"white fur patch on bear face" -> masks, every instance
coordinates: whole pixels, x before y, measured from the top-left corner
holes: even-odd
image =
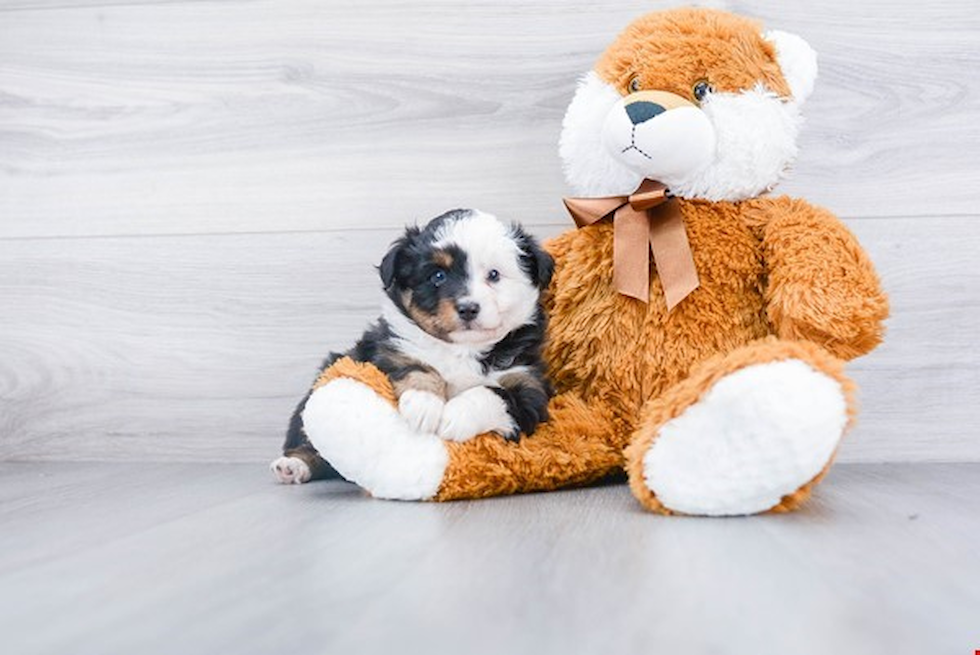
[[[643,179],[642,175],[625,166],[614,158],[603,144],[603,127],[609,113],[622,99],[621,94],[613,87],[602,80],[596,72],[590,71],[579,82],[576,93],[565,114],[559,144],[559,152],[566,180],[576,194],[584,196],[620,195],[632,192]]]
[[[753,197],[773,187],[782,177],[797,153],[796,141],[801,120],[798,102],[785,101],[761,85],[739,93],[710,93],[700,107],[674,108],[635,126],[626,112],[623,95],[591,71],[581,82],[564,119],[560,147],[566,179],[578,195],[618,195],[631,193],[645,177],[663,182],[679,197],[734,201]]]
[[[708,96],[702,106],[702,110],[714,127],[717,141],[714,158],[705,166],[672,180],[663,180],[676,195],[718,201],[723,200],[734,201],[750,198],[771,189],[782,179],[798,152],[797,137],[802,120],[798,103],[785,101],[760,84],[750,90],[737,93],[716,93]]]

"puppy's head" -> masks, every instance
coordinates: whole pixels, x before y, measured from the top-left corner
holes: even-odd
[[[685,8],[653,13],[636,20],[608,48],[591,71],[583,78],[564,118],[560,149],[567,180],[579,195],[615,195],[631,193],[645,177],[667,184],[676,196],[714,200],[739,200],[755,196],[777,184],[797,152],[797,135],[801,120],[800,107],[812,90],[817,73],[816,54],[800,37],[779,31],[765,31],[753,21],[721,11]]]
[[[514,329],[536,321],[540,294],[550,281],[554,263],[532,237],[517,225],[506,225],[493,216],[476,210],[460,209],[450,211],[432,220],[423,228],[412,227],[390,248],[379,268],[385,291],[398,310],[429,334],[444,341],[481,346],[494,344]]]

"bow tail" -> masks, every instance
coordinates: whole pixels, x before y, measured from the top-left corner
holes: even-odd
[[[677,202],[668,202],[648,211],[648,238],[669,311],[699,286],[699,279],[687,236],[683,218]]]
[[[614,222],[614,259],[613,276],[614,286],[619,293],[645,302],[649,300],[649,247],[650,230],[647,212],[634,210],[628,204],[618,209]]]

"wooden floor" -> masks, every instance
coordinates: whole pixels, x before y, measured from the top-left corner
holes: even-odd
[[[980,464],[840,464],[805,511],[793,515],[732,519],[666,519],[642,513],[622,485],[549,494],[443,505],[374,501],[341,481],[294,487],[276,486],[259,465],[6,463],[0,465],[0,630],[5,654],[138,655],[145,653],[524,653],[545,654],[701,653],[970,654],[980,643]]]

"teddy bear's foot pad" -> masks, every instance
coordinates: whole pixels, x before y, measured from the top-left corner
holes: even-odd
[[[848,422],[847,400],[839,382],[800,360],[792,359],[748,366],[723,377],[696,402],[660,428],[657,437],[643,458],[644,482],[666,509],[684,514],[718,516],[760,513],[777,506],[784,495],[791,494],[820,473],[832,457]]]
[[[320,454],[345,478],[357,484],[377,498],[409,500],[431,499],[438,492],[448,461],[448,454],[444,442],[434,434],[413,431],[397,408],[365,384],[349,378],[338,378],[315,390],[307,402],[302,416],[305,431],[310,441]]]

